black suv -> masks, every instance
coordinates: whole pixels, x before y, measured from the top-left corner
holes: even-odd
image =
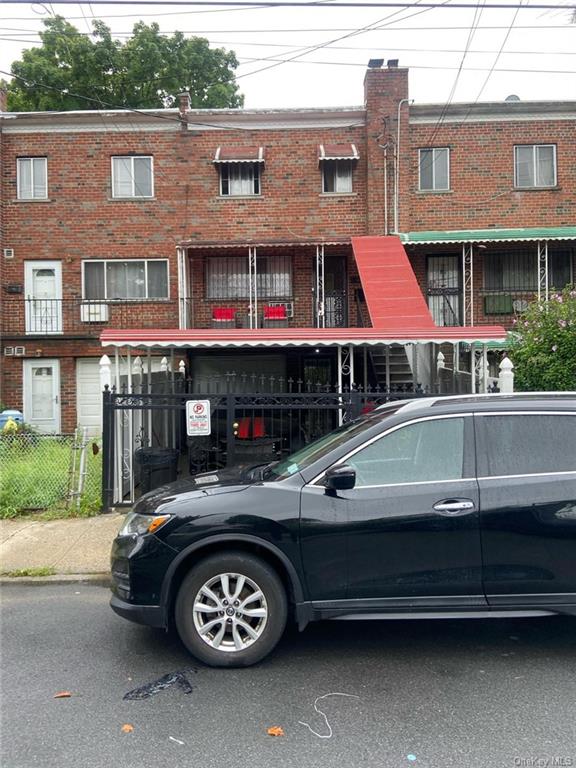
[[[112,549],[113,610],[130,620],[166,628],[174,620],[183,643],[196,658],[215,666],[247,666],[260,660],[275,647],[290,616],[302,630],[310,620],[513,616],[576,615],[576,391],[572,393],[441,397],[391,403],[334,431],[282,461],[234,473],[203,474],[152,492],[138,500],[115,541]]]

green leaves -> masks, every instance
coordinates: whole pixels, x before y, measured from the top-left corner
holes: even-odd
[[[567,287],[561,293],[557,292],[551,294],[547,302],[533,302],[517,321],[515,329],[520,335],[520,339],[510,350],[510,356],[515,366],[515,389],[522,391],[563,391],[576,389],[576,290],[572,287]]]
[[[8,108],[12,111],[55,111],[126,107],[138,109],[173,107],[180,92],[190,91],[192,108],[226,108],[243,106],[243,99],[234,80],[234,72],[238,63],[234,53],[221,48],[211,49],[208,40],[197,37],[187,38],[179,31],[170,36],[161,34],[158,25],[139,22],[134,26],[132,37],[123,44],[112,39],[110,30],[103,21],[93,21],[94,31],[91,36],[83,35],[61,16],[43,20],[45,29],[40,35],[43,45],[24,51],[21,61],[13,62],[12,73],[16,76],[8,87]]]

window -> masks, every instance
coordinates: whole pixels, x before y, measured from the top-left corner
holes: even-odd
[[[153,197],[153,158],[149,156],[118,156],[112,158],[112,197],[117,198],[148,198]]]
[[[22,200],[39,199],[47,199],[47,157],[36,157],[34,158],[18,158],[17,163],[17,197]]]
[[[352,160],[323,160],[322,165],[323,193],[341,194],[352,193]]]
[[[164,299],[169,297],[168,284],[168,260],[133,260],[127,261],[115,260],[113,261],[83,261],[84,273],[84,279],[83,298],[90,300],[141,299]]]
[[[511,414],[499,416],[481,416],[487,444],[483,452],[487,475],[494,476],[533,474],[552,472],[571,471],[576,472],[576,417],[568,414],[556,415]]]
[[[248,257],[209,257],[206,262],[206,298],[211,299],[248,299],[250,295],[248,261]],[[283,298],[290,297],[292,292],[291,267],[290,257],[286,255],[276,255],[272,256],[258,256],[256,263],[256,282],[258,296],[264,298]]]
[[[419,189],[422,191],[446,191],[450,189],[449,148],[419,149]]]
[[[234,163],[222,163],[220,166],[220,183],[221,195],[226,196],[252,196],[260,194],[260,165],[256,163],[242,162],[236,162]]]
[[[538,266],[536,253],[516,252],[494,253],[486,254],[484,258],[484,288],[488,290],[509,291],[536,291],[538,286]],[[560,290],[571,282],[571,253],[567,250],[557,250],[549,249],[548,259],[549,275],[548,283],[550,287],[554,287]]]
[[[520,188],[543,188],[556,186],[556,146],[551,144],[543,145],[520,145],[514,147],[514,186]]]
[[[464,478],[464,418],[427,420],[401,427],[371,444],[345,461],[356,470],[356,487],[428,481],[458,480]]]

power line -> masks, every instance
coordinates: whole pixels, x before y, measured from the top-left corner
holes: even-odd
[[[279,48],[288,49],[300,49],[300,45],[290,45],[278,43],[238,42],[232,41],[210,40],[211,45],[223,46]],[[394,46],[392,50],[396,53],[427,53],[450,54],[460,54],[464,52],[463,48],[401,48]],[[514,56],[528,55],[533,56],[576,56],[576,50],[564,51],[559,50],[547,51],[507,50],[503,55]],[[347,51],[373,51],[373,46],[336,46],[330,46],[330,50]],[[468,51],[468,55],[490,55],[498,53],[493,49],[476,49]],[[36,43],[36,40],[28,39],[19,39],[0,34],[0,40],[5,40],[9,42],[17,42]],[[366,66],[362,65],[353,64],[355,66]]]
[[[446,3],[436,2],[410,2],[361,0],[357,2],[348,2],[343,0],[327,3],[320,0],[275,0],[271,3],[267,0],[255,0],[249,3],[241,0],[120,0],[90,0],[92,5],[110,5],[165,6],[205,6],[244,7],[248,5],[254,8],[262,7],[271,8],[293,7],[330,9],[337,8],[399,8],[410,9],[416,7],[432,9],[446,7]],[[576,12],[576,5],[541,3],[526,5],[519,3],[492,3],[483,5],[479,3],[450,3],[449,9],[471,9],[483,7],[489,9],[559,10]],[[87,4],[89,0],[54,0],[53,5],[76,5]],[[29,0],[0,0],[0,5],[29,4]]]
[[[265,28],[261,27],[254,29],[214,29],[174,30],[186,34],[198,35],[213,34],[283,34],[329,32],[352,32],[356,28],[330,28],[326,27],[316,28]],[[394,27],[393,32],[435,31],[468,31],[470,26],[430,26],[424,27]],[[568,25],[540,25],[515,25],[514,30],[556,30],[575,31]],[[499,31],[508,29],[508,25],[484,25],[477,28],[483,31]],[[377,32],[403,20],[400,19],[382,27],[376,26],[372,28],[367,32]],[[113,37],[131,37],[133,33],[127,32],[112,32]],[[3,28],[12,31],[38,34],[36,30],[24,30],[17,28]],[[13,21],[30,21],[30,18],[17,17],[9,20]],[[72,34],[86,36],[89,35],[76,29]],[[82,17],[68,17],[68,20],[82,20]],[[125,18],[118,16],[104,16],[98,18]],[[127,18],[141,18],[134,14],[130,14]],[[162,34],[171,34],[174,32],[162,32]],[[146,16],[151,14],[142,14]]]

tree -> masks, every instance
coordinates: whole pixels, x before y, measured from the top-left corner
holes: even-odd
[[[515,367],[515,389],[522,391],[563,391],[576,389],[576,289],[567,287],[560,293],[553,293],[548,301],[532,302],[516,323],[518,334],[518,341],[510,348],[510,355]]]
[[[238,64],[235,54],[222,48],[210,49],[208,40],[198,37],[187,38],[179,31],[170,36],[160,34],[158,25],[139,22],[134,26],[132,37],[123,43],[113,39],[109,27],[100,20],[93,21],[94,31],[90,36],[82,34],[62,17],[57,16],[43,21],[45,28],[40,34],[43,45],[23,51],[22,59],[12,64],[13,79],[8,85],[8,109],[12,111],[56,111],[124,107],[140,109],[170,107],[174,105],[177,94],[188,90],[193,108],[226,108],[243,106],[243,99],[234,80],[234,71]]]

